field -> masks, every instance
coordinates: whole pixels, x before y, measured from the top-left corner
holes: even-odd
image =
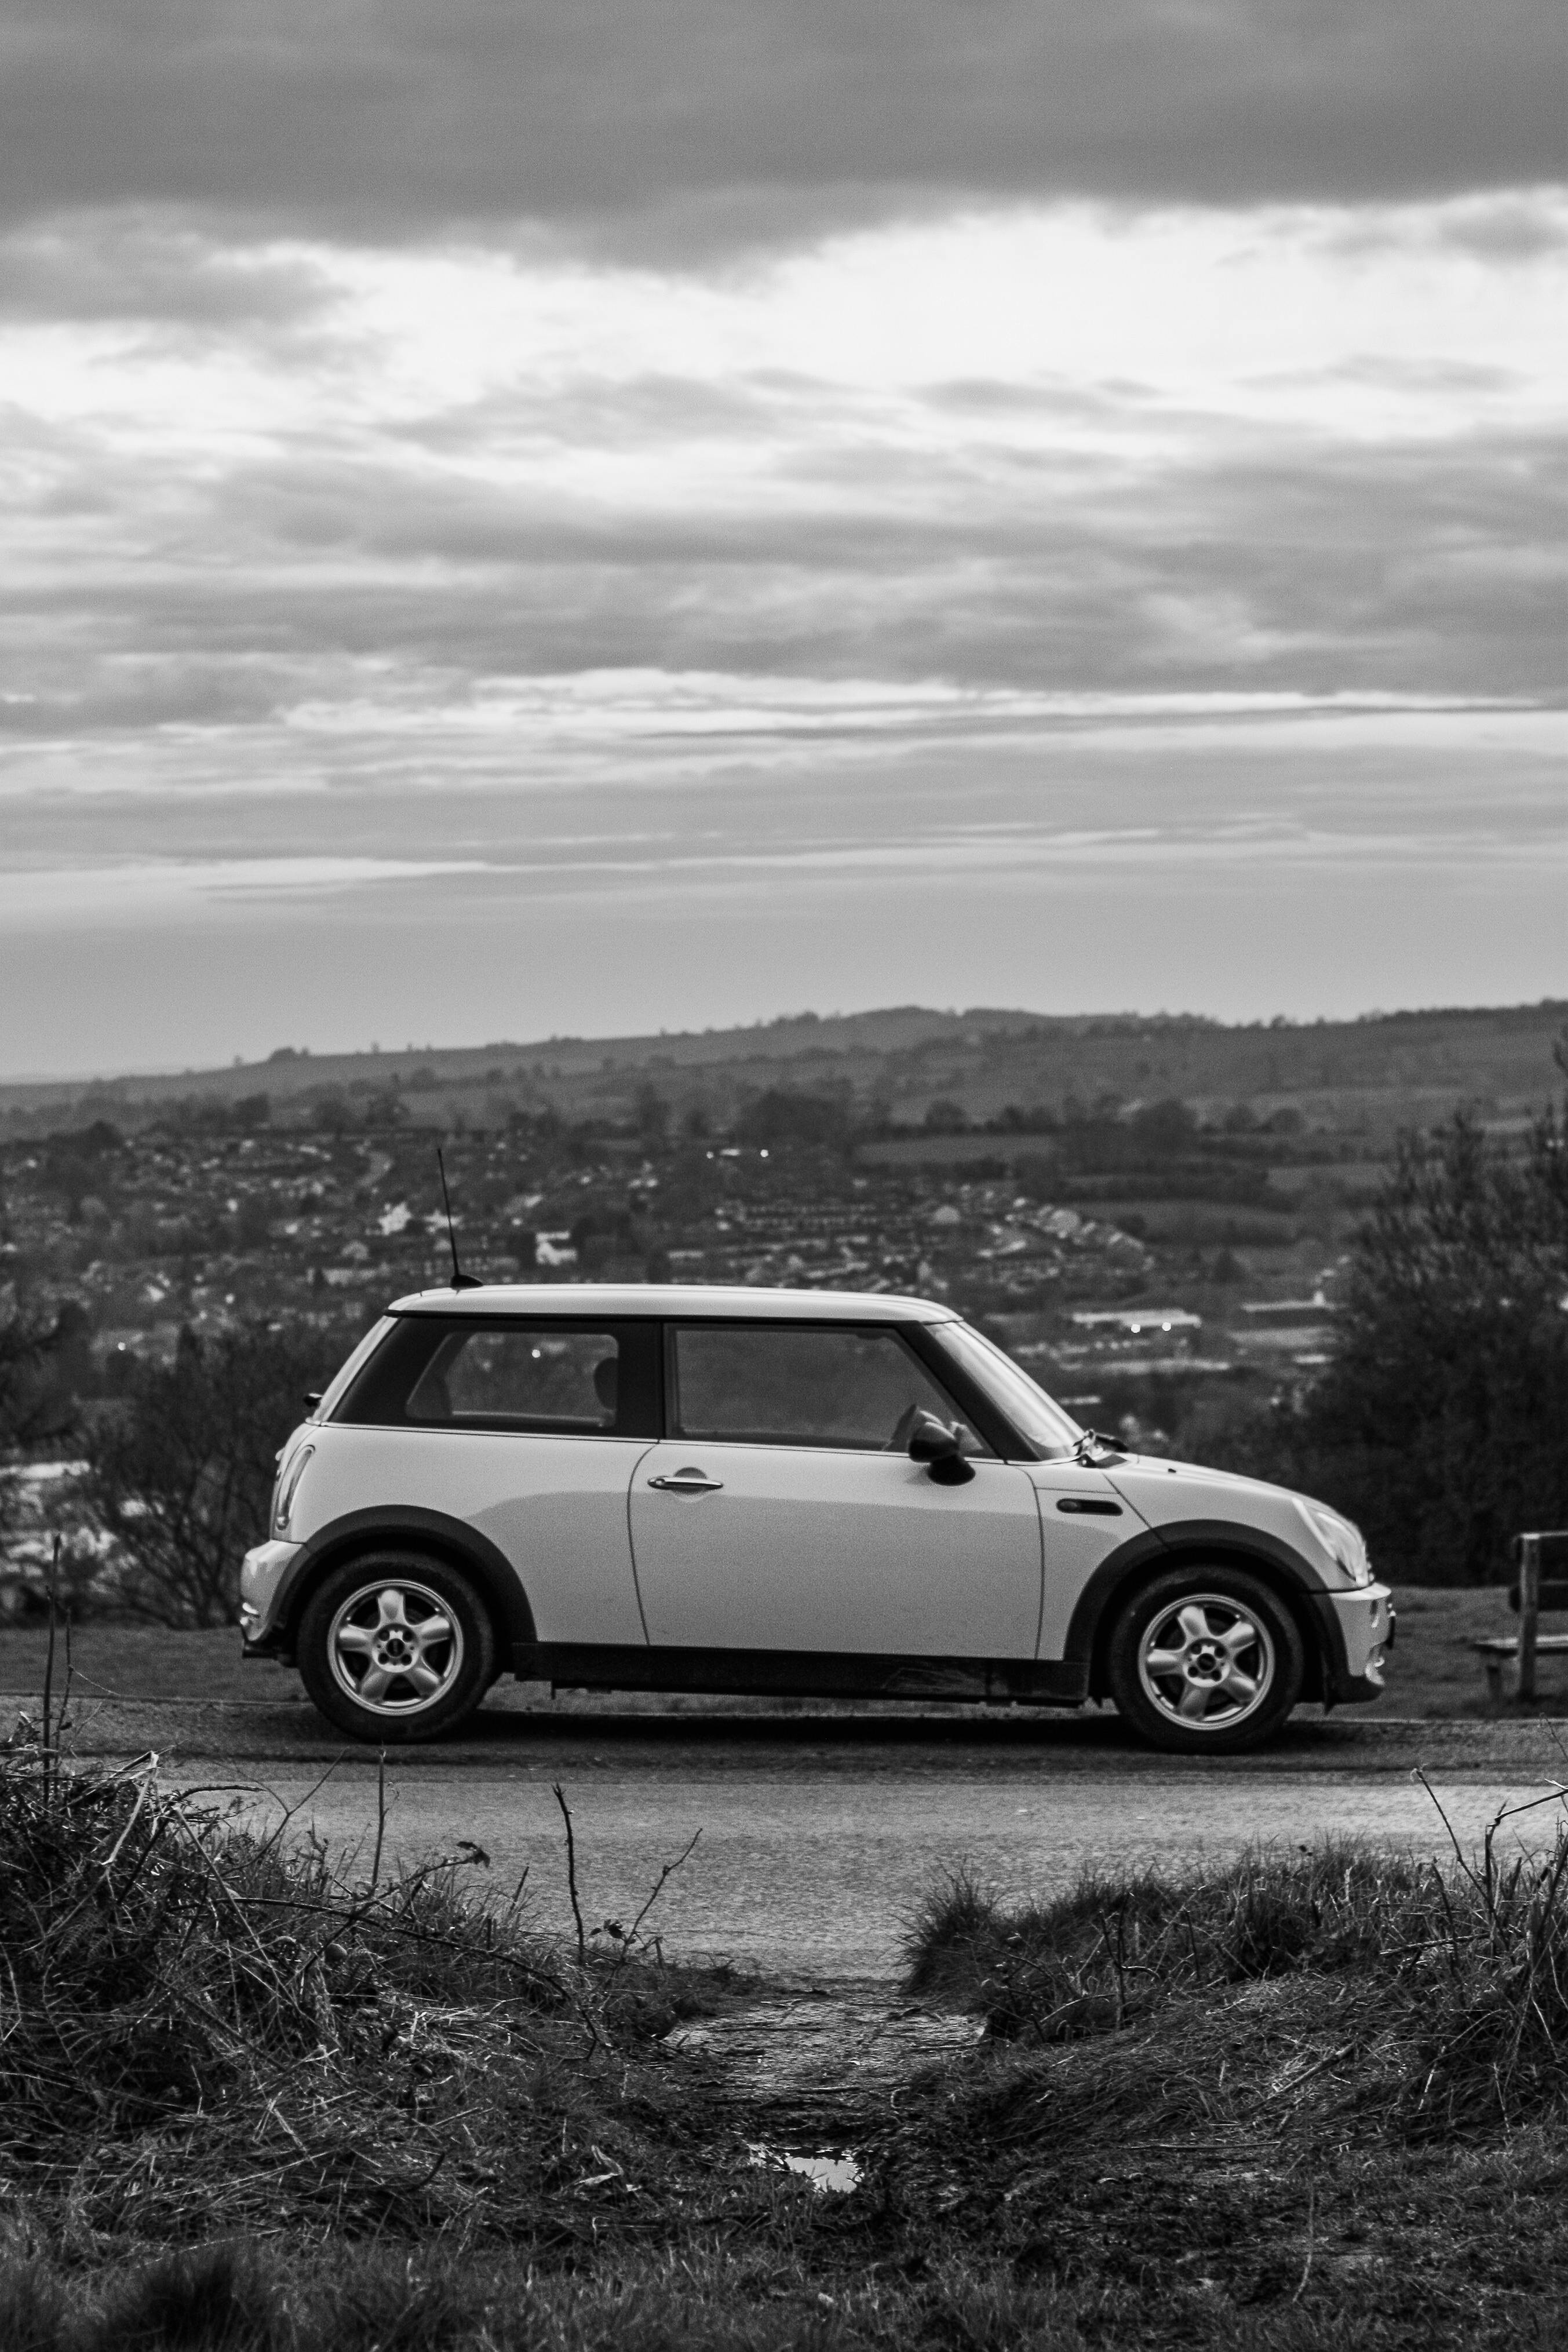
[[[318,1853],[290,1852],[163,1793],[147,1775],[61,1774],[27,1748],[0,1759],[0,1934],[10,1974],[0,2069],[0,2340],[15,2352],[1298,2352],[1332,2341],[1358,2352],[1555,2347],[1568,2289],[1568,1843],[1531,1864],[1434,1866],[1345,1849],[1247,1858],[1203,1875],[1088,1880],[1059,1902],[1006,1910],[963,1880],[935,1889],[909,1931],[905,2005],[973,2020],[961,2046],[847,2091],[826,2188],[787,2159],[801,2145],[752,2073],[727,2071],[713,2031],[766,1990],[726,1974],[673,1969],[636,1926],[564,1942],[538,1931],[524,1901],[472,1897],[462,1852],[422,1869],[340,1882]]]
[[[152,1698],[279,1700],[302,1696],[297,1675],[270,1662],[241,1662],[237,1633],[231,1629],[174,1633],[149,1626],[89,1623],[73,1633],[73,1667],[81,1695]],[[1433,1718],[1481,1717],[1489,1712],[1481,1667],[1470,1645],[1479,1637],[1518,1631],[1502,1589],[1403,1588],[1394,1592],[1400,1624],[1387,1695],[1372,1707],[1346,1711],[1349,1718],[1364,1715]],[[36,1695],[41,1688],[48,1638],[42,1627],[0,1628],[0,1694]],[[1568,1658],[1542,1661],[1540,1684],[1543,1706],[1568,1715]]]
[[[979,1131],[891,1139],[861,1145],[857,1159],[862,1165],[900,1168],[934,1167],[963,1169],[985,1164],[1004,1156],[1009,1165],[1026,1166],[1029,1161],[1053,1162],[1058,1155],[1054,1139],[1047,1135],[1017,1134],[996,1139]]]

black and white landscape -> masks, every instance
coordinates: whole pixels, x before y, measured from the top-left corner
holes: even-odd
[[[1562,466],[1568,211],[1561,8],[1524,0],[0,0],[0,2347],[67,2352],[1548,2352],[1568,2307],[1568,956]],[[839,1337],[690,1431],[681,1367],[720,1307],[739,1333]],[[832,1418],[816,1363],[903,1365],[924,1381],[913,1419]],[[706,1584],[678,1622],[642,1596],[701,1552]],[[973,1597],[994,1555],[1008,1609],[983,1643]]]

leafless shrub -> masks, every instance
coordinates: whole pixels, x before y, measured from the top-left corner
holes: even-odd
[[[123,1564],[122,1598],[137,1613],[170,1625],[212,1625],[230,1622],[235,1613],[239,1564],[246,1549],[264,1538],[277,1451],[303,1415],[306,1390],[321,1386],[333,1366],[322,1357],[320,1333],[261,1329],[234,1333],[208,1342],[185,1338],[173,1364],[137,1367],[129,1392],[115,1412],[98,1421],[88,1436],[85,1491],[100,1524],[115,1539]]]

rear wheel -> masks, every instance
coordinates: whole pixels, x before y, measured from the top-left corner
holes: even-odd
[[[321,1713],[350,1736],[378,1745],[405,1744],[433,1738],[468,1718],[496,1675],[495,1637],[486,1606],[467,1577],[443,1561],[416,1555],[387,1552],[365,1556],[330,1573],[310,1597],[300,1622],[296,1654],[307,1692]]]
[[[1260,1745],[1283,1725],[1300,1696],[1306,1664],[1300,1633],[1289,1609],[1256,1577],[1242,1569],[1197,1566],[1168,1571],[1135,1593],[1120,1612],[1110,1633],[1108,1654],[1109,1681],[1118,1710],[1148,1742],[1173,1752],[1225,1753]]]

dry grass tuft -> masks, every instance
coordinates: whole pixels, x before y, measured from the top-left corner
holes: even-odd
[[[1353,2043],[1363,2080],[1370,2049],[1380,2051],[1379,2090],[1407,2135],[1488,2130],[1556,2114],[1568,2100],[1568,1829],[1561,1829],[1551,1853],[1500,1860],[1496,1823],[1474,1862],[1458,1853],[1449,1868],[1340,1843],[1287,1856],[1259,1852],[1210,1874],[1173,1881],[1155,1872],[1117,1878],[1085,1877],[1069,1895],[1047,1904],[1002,1906],[962,1874],[926,1898],[908,1937],[910,1990],[958,2001],[984,2015],[995,2038],[1026,2045],[1063,2043],[1141,2024],[1200,1994],[1202,2016],[1216,2014],[1213,1996],[1228,1989],[1304,1980],[1315,1988],[1309,2008],[1367,2006]]]
[[[678,2101],[647,2061],[648,2035],[702,2001],[702,1988],[621,1948],[575,1959],[528,1927],[518,1909],[470,1895],[475,1852],[357,1885],[339,1881],[323,1853],[258,1835],[160,1787],[153,1761],[122,1772],[62,1771],[49,1750],[30,1745],[0,1757],[0,2163],[15,2199],[12,2236],[81,2252],[302,2230],[468,2243],[510,2237],[549,2245],[590,2239],[622,2187],[647,2171],[649,2126],[679,2137]]]

